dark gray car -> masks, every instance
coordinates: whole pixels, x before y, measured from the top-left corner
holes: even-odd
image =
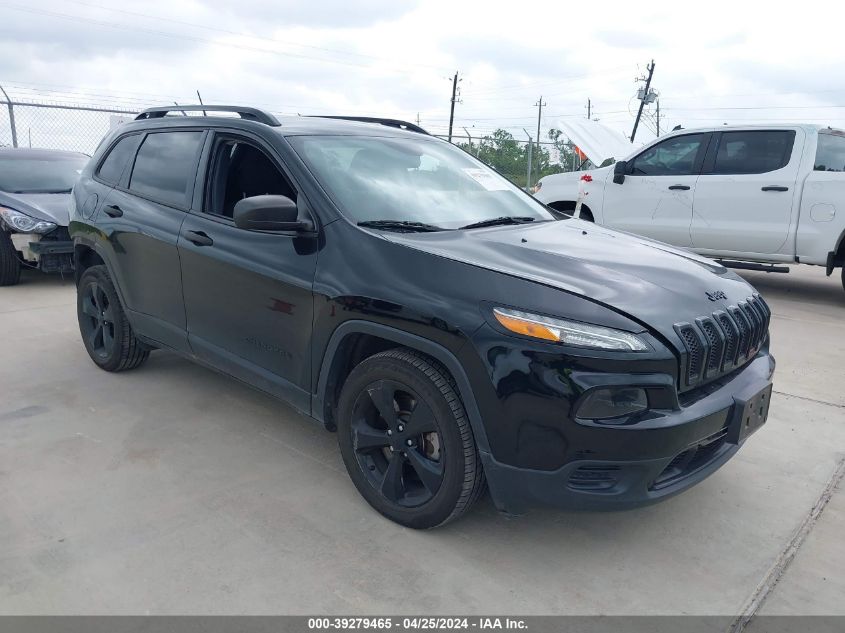
[[[73,247],[67,231],[71,190],[88,159],[86,155],[74,152],[34,149],[0,149],[0,287],[18,283],[21,268],[26,266],[50,273],[73,272]]]

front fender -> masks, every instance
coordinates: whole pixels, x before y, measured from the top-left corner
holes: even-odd
[[[489,452],[489,444],[478,406],[468,377],[457,357],[443,346],[429,339],[382,324],[361,320],[349,320],[340,324],[332,333],[322,359],[316,390],[312,397],[311,416],[325,424],[325,407],[331,368],[336,355],[341,348],[344,339],[348,336],[356,334],[365,334],[378,337],[426,354],[441,363],[452,374],[472,428],[479,451]]]

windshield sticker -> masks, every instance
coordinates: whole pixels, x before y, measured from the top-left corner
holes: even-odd
[[[464,168],[463,171],[465,173],[488,191],[494,191],[507,190],[508,188],[507,183],[493,174],[483,169],[477,168]]]

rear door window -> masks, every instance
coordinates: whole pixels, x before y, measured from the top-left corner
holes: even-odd
[[[112,148],[102,162],[97,172],[97,176],[103,181],[108,184],[114,186],[118,184],[125,168],[134,155],[142,136],[141,133],[122,137]]]
[[[818,136],[818,143],[816,157],[814,163],[814,170],[819,171],[824,171],[841,172],[845,171],[845,133],[841,132],[820,132]]]
[[[631,175],[638,176],[676,176],[697,174],[699,163],[697,159],[702,151],[706,134],[690,134],[670,138],[646,150],[634,159],[631,169]]]
[[[167,205],[183,208],[188,207],[188,194],[192,189],[203,132],[199,131],[152,132],[145,138],[137,154],[129,185],[131,191]]]
[[[720,137],[712,174],[761,174],[781,169],[789,163],[795,138],[795,130],[760,130],[749,131],[723,132]]]

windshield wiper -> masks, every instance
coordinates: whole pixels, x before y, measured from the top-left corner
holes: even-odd
[[[503,216],[499,217],[483,220],[460,227],[462,229],[467,229],[501,225],[518,224],[533,222],[535,218],[527,216]]]
[[[410,232],[431,232],[449,230],[438,226],[419,222],[395,220],[369,220],[358,222],[358,226],[369,228],[392,230],[398,230]]]

